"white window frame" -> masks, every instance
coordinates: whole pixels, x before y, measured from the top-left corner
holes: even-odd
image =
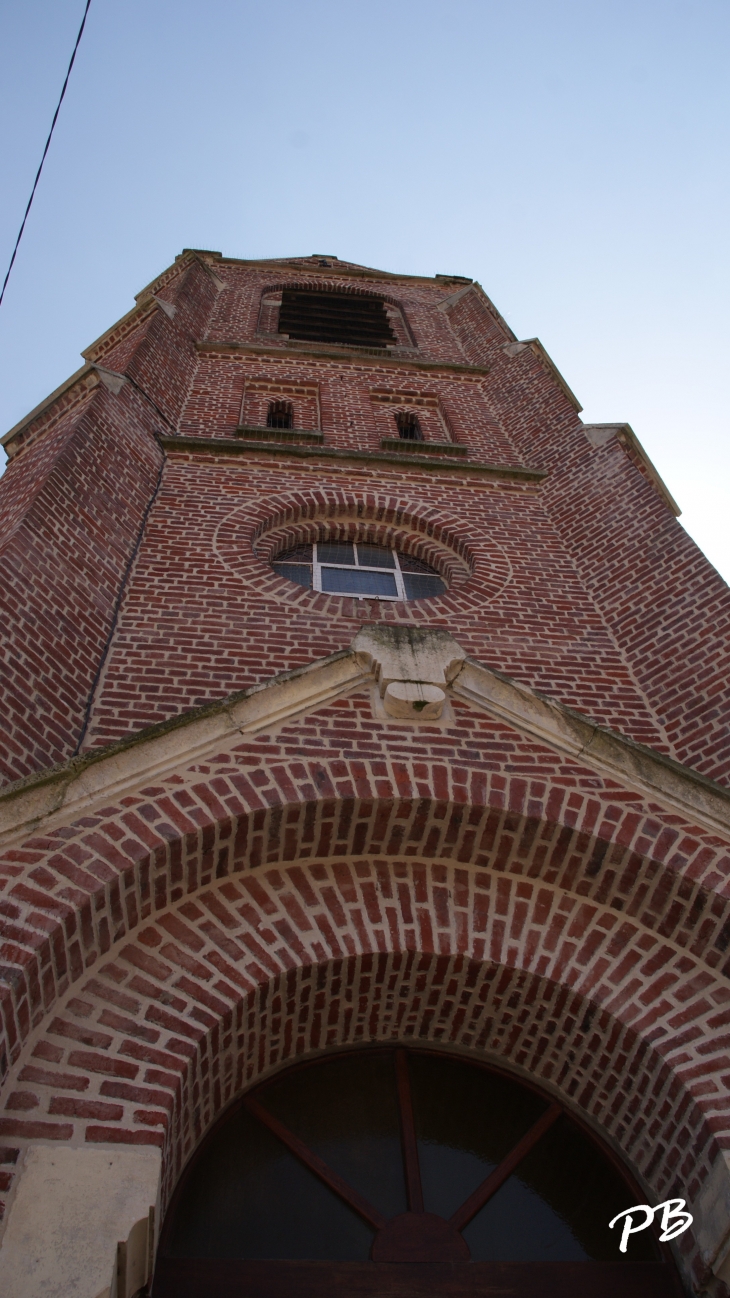
[[[341,596],[347,598],[374,599],[393,602],[403,601],[407,600],[403,575],[400,568],[398,553],[392,548],[390,552],[394,560],[394,567],[377,567],[359,563],[357,552],[357,542],[340,542],[353,545],[355,560],[355,564],[338,564],[327,562],[321,564],[318,558],[318,542],[313,542],[313,589],[319,593],[334,594],[323,590],[321,573],[322,567],[340,569],[346,571],[352,571],[358,569],[365,571],[387,573],[395,578],[397,595],[375,595],[352,592],[336,592]],[[323,542],[328,545],[333,542]]]

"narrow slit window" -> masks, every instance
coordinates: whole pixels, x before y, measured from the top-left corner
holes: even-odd
[[[281,400],[269,402],[266,427],[276,429],[289,429],[293,428],[293,410],[292,403],[286,401]]]
[[[417,441],[422,441],[424,440],[420,422],[416,413],[411,411],[397,411],[395,416],[399,437],[404,440]]]

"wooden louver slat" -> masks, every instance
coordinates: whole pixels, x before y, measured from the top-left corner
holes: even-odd
[[[308,290],[283,290],[279,320],[279,332],[298,340],[328,342],[367,347],[383,347],[397,343],[382,300],[349,293],[324,293]]]

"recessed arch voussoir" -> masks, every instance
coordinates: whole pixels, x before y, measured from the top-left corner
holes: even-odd
[[[275,761],[270,736],[248,740],[193,770],[148,787],[9,851],[0,869],[5,880],[2,961],[8,973],[3,999],[4,1052],[0,1044],[0,1074],[4,1076],[28,1035],[68,987],[119,941],[160,909],[209,886],[212,880],[275,862],[338,855],[384,854],[446,859],[561,886],[565,891],[606,904],[675,942],[713,968],[723,967],[730,929],[724,892],[728,852],[717,840],[624,793],[569,760],[554,756],[552,772],[473,769],[461,783],[448,768],[416,761],[405,751],[401,760],[321,755],[293,757],[282,742]]]
[[[32,1038],[13,1070],[0,1123],[3,1140],[76,1139],[93,1143],[155,1144],[164,1150],[166,1194],[188,1155],[226,1103],[259,1078],[301,1055],[373,1041],[412,1040],[459,1050],[521,1070],[556,1092],[629,1155],[629,1162],[660,1200],[682,1185],[696,1193],[715,1156],[724,1101],[723,1064],[701,1052],[725,1012],[725,988],[707,967],[690,968],[687,953],[613,910],[547,883],[456,862],[383,857],[331,858],[266,865],[216,882],[159,912],[88,971]],[[676,1030],[680,1017],[690,1030],[680,1050]]]

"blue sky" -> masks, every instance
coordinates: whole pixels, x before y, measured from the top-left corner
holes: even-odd
[[[447,0],[206,0],[93,0],[87,28],[0,318],[0,428],[6,430],[80,365],[79,351],[133,305],[133,295],[188,245],[250,258],[329,252],[341,258],[408,274],[458,273],[478,278],[520,337],[539,336],[582,404],[587,422],[629,421],[682,507],[685,527],[730,580],[730,447],[728,401],[730,6],[727,0]],[[0,7],[0,261],[4,275],[83,11],[83,0],[2,0]]]

